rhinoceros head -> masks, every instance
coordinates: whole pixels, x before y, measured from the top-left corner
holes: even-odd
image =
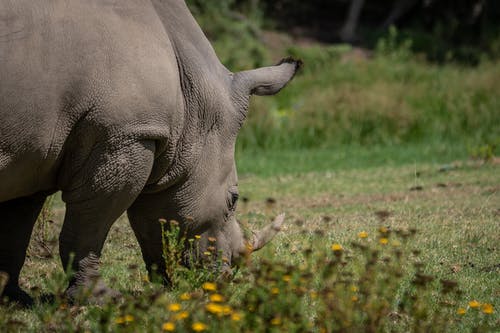
[[[129,219],[140,244],[144,259],[148,268],[156,266],[160,272],[165,270],[164,264],[159,218],[178,221],[182,235],[188,239],[197,239],[198,250],[194,252],[203,253],[209,246],[214,254],[221,255],[228,268],[233,260],[244,253],[262,248],[279,230],[284,219],[282,214],[261,231],[245,236],[235,216],[238,198],[238,181],[234,153],[237,135],[246,117],[250,95],[272,95],[282,89],[293,77],[302,62],[291,59],[284,59],[278,65],[235,73],[228,73],[227,80],[220,80],[202,89],[209,89],[200,94],[195,88],[196,99],[185,94],[187,111],[196,115],[185,127],[178,144],[180,153],[170,169],[183,170],[158,192],[142,194],[128,211]]]

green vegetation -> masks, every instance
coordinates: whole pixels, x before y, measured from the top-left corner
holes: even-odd
[[[335,331],[456,332],[494,332],[498,324],[498,242],[497,229],[499,193],[498,161],[468,161],[442,165],[427,162],[384,166],[366,166],[361,164],[354,168],[304,172],[305,165],[272,178],[249,174],[241,175],[240,195],[249,199],[239,206],[241,222],[254,230],[278,212],[287,213],[287,222],[283,230],[268,247],[242,261],[232,280],[218,279],[209,271],[200,267],[188,270],[179,266],[175,240],[165,244],[170,256],[165,256],[175,269],[175,286],[169,290],[148,282],[138,245],[124,216],[113,227],[103,253],[103,274],[108,283],[125,294],[122,301],[101,306],[81,306],[67,304],[62,295],[67,281],[60,266],[56,241],[63,217],[60,198],[53,199],[52,222],[40,221],[34,234],[46,236],[33,238],[22,277],[22,285],[35,295],[50,293],[57,295],[55,304],[40,304],[28,312],[9,306],[0,307],[0,325],[2,332],[25,331],[41,332],[56,331],[121,331],[125,332],[170,330],[173,326],[179,332],[191,332],[196,328],[222,332],[293,331],[331,332]],[[175,228],[165,233],[166,240],[175,236]],[[315,169],[312,159],[308,169]]]
[[[265,150],[335,148],[346,145],[403,145],[410,144],[441,145],[446,144],[454,150],[459,146],[465,152],[488,145],[497,156],[500,142],[500,64],[494,60],[485,60],[476,67],[465,67],[453,62],[437,65],[426,61],[421,55],[413,53],[415,42],[408,33],[400,33],[393,27],[379,39],[374,50],[359,49],[346,45],[328,45],[292,40],[287,35],[271,34],[275,38],[265,43],[267,32],[262,30],[262,11],[258,1],[189,1],[200,24],[211,40],[222,62],[233,71],[251,68],[278,61],[280,57],[291,56],[303,59],[305,65],[302,71],[278,96],[253,98],[249,116],[239,136],[237,149],[241,151],[265,149]]]
[[[389,52],[385,51],[386,44],[382,43],[372,59],[348,59],[352,52],[338,47],[290,48],[289,53],[304,60],[305,66],[303,73],[296,78],[287,89],[271,99],[257,98],[253,101],[251,112],[239,138],[239,148],[246,149],[258,147],[268,149],[328,147],[350,144],[368,145],[446,142],[451,145],[461,145],[465,151],[468,145],[490,144],[498,146],[500,135],[500,65],[496,63],[486,63],[476,68],[464,69],[453,65],[433,66],[408,57],[408,53],[398,50]]]
[[[178,266],[181,259],[177,228],[165,228],[165,258],[173,285],[169,290],[148,281],[138,245],[124,215],[112,228],[102,256],[103,274],[109,285],[123,293],[122,301],[101,306],[68,304],[63,296],[67,281],[58,257],[57,240],[64,213],[60,198],[55,198],[37,223],[20,283],[33,295],[54,294],[55,303],[38,304],[31,311],[8,306],[0,306],[0,331],[129,332],[147,331],[274,332],[386,332],[494,332],[500,323],[498,315],[499,274],[498,227],[500,194],[498,158],[500,143],[500,62],[491,59],[469,68],[454,63],[432,64],[413,52],[419,40],[406,39],[412,35],[391,29],[373,50],[291,41],[266,44],[262,41],[262,13],[257,1],[188,1],[224,63],[233,71],[264,65],[288,55],[304,59],[305,68],[284,91],[274,97],[253,99],[249,116],[239,137],[236,156],[240,177],[239,219],[252,230],[282,211],[288,215],[284,229],[268,247],[242,261],[230,281],[219,279],[213,271],[199,266],[189,269]],[[235,6],[246,14],[235,14]]]

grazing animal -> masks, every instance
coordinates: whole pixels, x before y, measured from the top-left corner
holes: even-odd
[[[61,190],[66,209],[59,245],[62,264],[66,269],[71,262],[75,275],[68,288],[68,296],[73,297],[96,276],[98,259],[111,225],[125,210],[142,251],[143,258],[149,271],[156,265],[158,272],[165,272],[159,218],[178,220],[182,233],[189,237],[201,234],[200,248],[207,248],[209,236],[215,238],[217,250],[230,262],[249,244],[255,249],[262,247],[278,230],[283,220],[282,216],[251,239],[246,239],[234,215],[238,196],[238,182],[234,159],[235,138],[246,117],[250,95],[273,95],[284,87],[300,67],[300,61],[285,59],[275,66],[233,73],[223,66],[184,2],[180,0],[0,0],[0,271],[8,273],[9,279],[2,295],[26,305],[33,303],[31,297],[19,287],[18,280],[34,223],[48,195]],[[100,281],[94,287],[101,295],[109,292]]]

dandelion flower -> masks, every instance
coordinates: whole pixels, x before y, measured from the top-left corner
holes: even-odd
[[[125,322],[125,321],[124,317],[118,317],[115,319],[115,323],[118,324],[124,324]]]
[[[271,324],[275,326],[281,325],[282,322],[280,317],[275,317],[271,320]]]
[[[202,253],[206,256],[211,256],[211,252],[207,251],[206,251]]]
[[[132,315],[128,314],[127,316],[126,314],[124,318],[125,322],[133,322],[135,318]]]
[[[228,305],[224,305],[222,311],[223,314],[226,315],[231,315],[233,313],[233,309]]]
[[[473,300],[469,302],[469,307],[472,308],[479,308],[481,305],[481,303],[476,300]]]
[[[384,234],[388,233],[388,228],[383,226],[384,227],[380,227],[379,230],[380,233]]]
[[[188,293],[185,293],[181,294],[179,298],[181,299],[179,300],[186,301],[191,299],[191,295]]]
[[[272,288],[271,289],[271,294],[275,295],[279,294],[279,288],[275,287],[274,287]]]
[[[195,239],[199,240],[200,238],[201,240],[201,236],[199,235],[195,235],[195,237],[194,235]]]
[[[362,231],[358,233],[358,237],[363,239],[368,237],[368,233],[366,231]]]
[[[177,312],[181,310],[181,305],[178,303],[171,303],[173,304],[169,304],[167,308],[168,308],[168,310],[173,312]]]
[[[203,289],[207,291],[216,291],[217,289],[217,285],[215,283],[209,282],[205,282],[202,286]]]
[[[237,312],[234,312],[231,316],[231,320],[237,322],[241,320],[242,318],[241,319],[241,314]]]
[[[284,275],[282,278],[283,281],[285,282],[289,282],[291,280],[291,276],[289,275]]]
[[[188,318],[189,317],[189,313],[187,311],[183,311],[176,314],[174,318],[177,320],[183,320]]]
[[[482,305],[482,312],[486,314],[492,314],[494,313],[494,309],[493,305],[489,303],[486,303]]]
[[[343,249],[342,245],[338,244],[334,244],[332,245],[331,246],[331,250],[335,252],[339,252],[343,250]]]
[[[224,302],[224,297],[222,295],[218,294],[213,294],[209,296],[210,301],[213,302]]]
[[[204,331],[207,329],[207,325],[201,322],[196,322],[192,324],[192,328],[195,332],[199,332]]]
[[[388,238],[380,238],[379,241],[380,244],[384,245],[388,244],[389,241]]]
[[[358,297],[356,296],[352,296],[351,299],[352,302],[357,302],[358,301]]]
[[[464,308],[458,308],[457,313],[457,314],[462,315],[466,314],[466,309]]]
[[[215,314],[219,314],[223,313],[224,309],[222,305],[215,303],[208,303],[205,307],[208,312]]]
[[[162,326],[162,330],[165,331],[171,332],[175,330],[175,324],[171,322],[165,322]]]

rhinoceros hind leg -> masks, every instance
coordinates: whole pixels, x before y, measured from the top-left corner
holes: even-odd
[[[26,252],[29,242],[34,224],[43,206],[46,196],[45,194],[37,194],[27,197],[19,198],[0,203],[0,271],[7,273],[8,279],[2,294],[2,299],[5,298],[12,302],[17,302],[25,306],[31,306],[33,301],[30,296],[19,287],[18,282],[20,272],[25,260]]]

